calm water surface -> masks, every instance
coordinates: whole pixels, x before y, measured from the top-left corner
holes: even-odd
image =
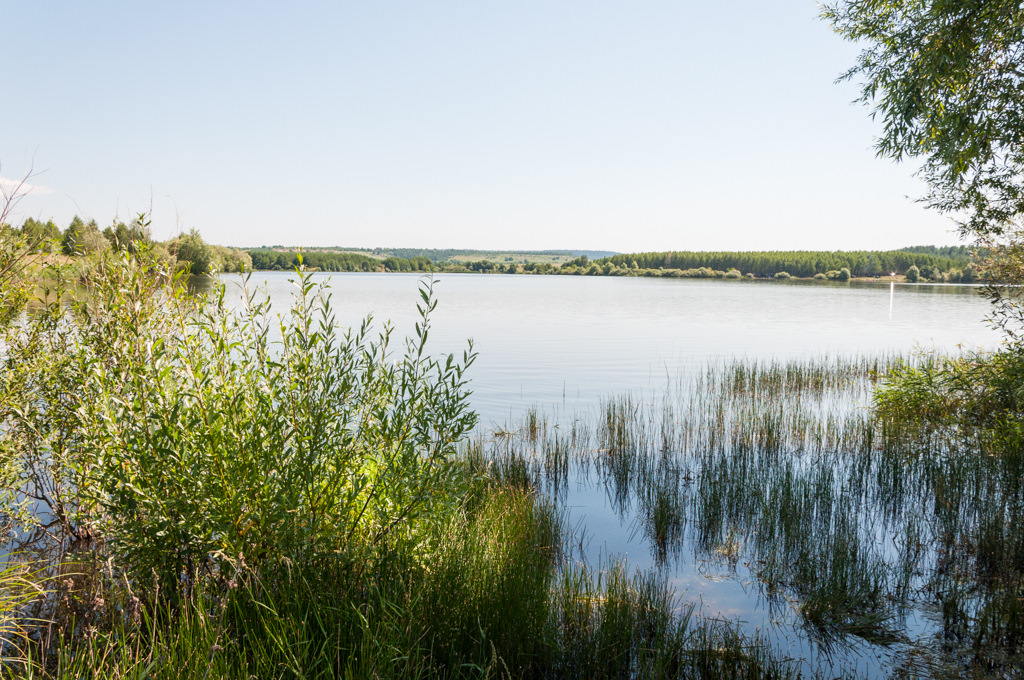
[[[436,352],[461,351],[470,337],[480,355],[472,370],[474,405],[485,424],[503,422],[534,406],[568,412],[591,408],[602,397],[623,392],[661,392],[669,379],[713,359],[737,357],[799,357],[912,350],[917,347],[953,350],[959,345],[995,347],[1000,336],[983,323],[989,305],[972,286],[935,285],[843,284],[763,281],[683,280],[605,277],[437,274],[435,288],[439,302],[433,321],[431,341]],[[409,334],[416,319],[417,288],[421,277],[410,274],[353,274],[314,275],[314,280],[327,282],[340,323],[354,326],[371,313],[379,324],[390,319],[400,334]],[[250,284],[265,286],[276,309],[287,310],[295,290],[292,273],[258,272]],[[238,276],[226,276],[222,278],[237,290]]]

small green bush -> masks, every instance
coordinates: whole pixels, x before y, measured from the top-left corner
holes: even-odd
[[[775,274],[774,278],[777,279],[787,279],[792,278],[790,274],[789,273],[784,271],[780,271]]]
[[[900,363],[889,372],[883,385],[874,393],[875,415],[898,422],[932,426],[959,424],[964,426],[1000,429],[1008,423],[1021,420],[1024,410],[1024,347],[1010,346],[995,353],[973,353],[958,357],[924,355],[916,364]]]
[[[913,265],[907,269],[905,276],[907,281],[913,283],[918,282],[921,277],[919,268],[915,265]]]

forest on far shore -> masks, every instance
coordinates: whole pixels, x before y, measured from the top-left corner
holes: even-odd
[[[516,262],[485,259],[474,261],[447,260],[437,261],[425,256],[381,258],[354,252],[311,251],[262,248],[247,250],[254,270],[289,271],[301,265],[311,270],[334,272],[475,272],[479,273],[656,276],[683,278],[787,278],[792,277],[846,280],[852,277],[887,277],[894,274],[913,280],[972,282],[977,279],[971,250],[962,246],[916,246],[892,251],[760,251],[714,252],[686,251],[622,254],[593,259],[584,254],[560,264],[548,262]]]
[[[162,243],[151,239],[147,215],[141,214],[128,224],[117,220],[101,231],[95,221],[87,222],[76,216],[63,231],[53,222],[27,218],[19,228],[0,224],[0,228],[30,244],[36,253],[77,258],[105,252],[149,248],[173,266],[198,275],[250,271],[290,271],[300,268],[310,271],[339,272],[432,272],[666,277],[671,278],[807,278],[844,281],[851,278],[902,277],[909,281],[974,282],[979,278],[974,261],[977,254],[965,246],[916,246],[886,251],[680,251],[606,254],[610,251],[497,251],[398,249],[350,249],[265,247],[244,249],[208,244],[195,229]],[[604,256],[593,259],[587,253]]]

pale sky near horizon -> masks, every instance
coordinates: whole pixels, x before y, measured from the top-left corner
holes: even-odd
[[[152,208],[154,238],[163,239],[196,227],[209,242],[225,244],[508,249],[703,250],[878,249],[958,243],[951,221],[913,202],[925,189],[909,167],[876,158],[871,144],[879,129],[864,107],[852,104],[857,87],[833,82],[853,61],[858,49],[832,33],[812,0],[738,0],[728,3],[649,1],[381,2],[15,2],[3,2],[0,61],[5,67],[0,112],[0,177],[14,180],[33,167],[36,189],[19,204],[16,217],[52,218],[63,228],[76,213],[104,225]]]

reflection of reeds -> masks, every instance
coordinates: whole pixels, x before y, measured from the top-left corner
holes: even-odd
[[[613,561],[605,569],[582,566],[564,570],[554,592],[554,614],[557,621],[558,648],[563,651],[554,677],[726,678],[801,678],[799,669],[774,655],[762,640],[738,635],[730,626],[714,620],[695,620],[694,606],[677,603],[664,580],[652,572],[637,572],[630,578],[625,562]],[[612,669],[633,669],[629,675],[622,675]]]
[[[660,402],[643,402],[627,395],[608,400],[589,430],[575,429],[577,436],[555,442],[550,430],[531,448],[544,458],[534,482],[538,489],[551,482],[549,470],[558,470],[558,483],[594,471],[612,508],[634,522],[658,564],[696,553],[697,558],[734,566],[740,561],[750,567],[765,597],[794,600],[801,626],[817,639],[834,644],[854,636],[878,645],[905,638],[904,616],[911,610],[939,612],[935,635],[955,641],[964,658],[998,659],[1011,655],[1024,636],[1020,583],[1024,581],[1024,445],[964,428],[932,432],[874,420],[867,407],[876,381],[894,357],[791,361],[745,360],[712,364],[694,377],[680,377]],[[522,451],[528,444],[522,438],[510,441],[508,453]],[[488,454],[498,459],[507,454],[492,448]]]

